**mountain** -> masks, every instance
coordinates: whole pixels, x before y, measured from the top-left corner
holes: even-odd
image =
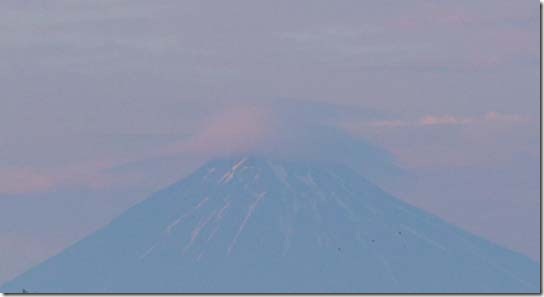
[[[157,193],[124,213],[105,227],[4,285],[0,292],[20,292],[24,289],[31,292],[50,293],[91,293],[114,292],[124,293],[197,292],[277,293],[292,292],[368,292],[465,293],[488,292],[503,293],[526,292],[536,293],[540,291],[540,265],[524,256],[500,247],[461,230],[386,193],[349,168],[329,163],[274,160],[255,157],[213,160],[183,180]]]

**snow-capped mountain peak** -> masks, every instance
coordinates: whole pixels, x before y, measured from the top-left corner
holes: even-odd
[[[212,160],[183,180],[161,191],[127,211],[107,226],[5,285],[3,292],[20,292],[21,288],[39,292],[434,292],[539,292],[539,266],[527,258],[469,234],[386,193],[347,167],[329,163],[271,159],[249,156]]]

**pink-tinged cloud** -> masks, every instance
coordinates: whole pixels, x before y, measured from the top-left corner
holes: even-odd
[[[446,115],[425,115],[416,120],[389,120],[375,121],[364,123],[344,123],[339,125],[353,132],[367,128],[397,128],[429,126],[443,126],[466,125],[491,124],[506,124],[513,125],[526,123],[530,121],[530,117],[516,114],[507,114],[491,111],[477,117],[469,117]]]
[[[319,156],[323,155],[320,149],[327,151],[328,145],[336,146],[322,139],[323,128],[300,124],[300,119],[294,119],[278,109],[238,106],[205,119],[201,126],[193,136],[166,147],[159,147],[141,155],[128,155],[123,157],[89,161],[49,169],[24,168],[8,168],[0,169],[0,194],[24,194],[42,192],[64,187],[75,187],[98,190],[131,186],[145,180],[145,173],[137,171],[127,171],[117,172],[108,170],[122,165],[149,159],[184,155],[202,161],[214,157],[236,154],[252,153],[295,154],[307,156],[310,151]],[[397,119],[358,123],[340,124],[342,128],[355,133],[374,131],[419,128],[430,126],[461,126],[484,125],[502,130],[506,127],[528,122],[531,118],[524,116],[491,111],[477,117],[467,117],[448,115],[426,115],[414,120]]]
[[[110,161],[93,161],[67,165],[62,167],[52,168],[13,167],[0,169],[0,194],[17,195],[45,192],[61,188],[70,187],[82,188],[92,190],[100,190],[108,188],[122,187],[133,184],[144,178],[141,173],[125,172],[118,174],[109,172],[106,170],[117,165],[123,164],[124,160]]]
[[[405,126],[408,124],[406,122],[399,120],[387,120],[383,121],[375,121],[370,123],[369,126],[374,127],[379,127],[377,128],[384,127],[388,128],[401,127]]]
[[[502,113],[494,111],[490,111],[476,116],[458,116],[428,115],[410,120],[394,120],[378,122],[347,123],[342,126],[355,135],[367,137],[392,152],[402,165],[408,168],[422,168],[464,166],[472,166],[476,164],[483,164],[488,165],[507,161],[518,156],[531,156],[538,159],[538,146],[535,142],[534,133],[538,131],[538,124],[537,119],[526,115]],[[459,143],[466,144],[465,149],[459,150]],[[504,144],[504,139],[512,139],[508,144]],[[500,150],[493,149],[500,146]],[[407,143],[406,136],[410,139]]]
[[[265,141],[273,136],[276,130],[276,123],[271,113],[264,108],[250,107],[234,107],[225,112],[209,117],[199,130],[191,139],[179,142],[167,148],[164,153],[169,154],[175,154],[186,153],[194,155],[208,155],[231,153],[241,153],[251,151],[255,149]]]
[[[17,194],[41,192],[43,191],[50,190],[55,184],[55,179],[48,175],[29,168],[9,168],[0,170],[0,194]]]
[[[267,108],[241,107],[234,107],[226,111],[212,116],[204,120],[200,128],[191,138],[183,140],[166,147],[159,147],[140,155],[128,155],[121,158],[113,158],[82,162],[51,168],[42,169],[34,168],[10,168],[0,169],[0,194],[26,194],[42,192],[65,187],[75,187],[96,190],[116,188],[133,185],[145,179],[145,173],[132,171],[113,172],[108,169],[143,160],[183,155],[202,160],[212,157],[244,153],[255,150],[266,142],[276,137],[278,129],[276,124],[279,123]]]
[[[418,120],[417,124],[424,126],[441,125],[459,125],[468,124],[474,121],[473,120],[473,119],[461,117],[449,116],[450,115],[438,116],[428,115],[423,117],[422,117]]]
[[[519,115],[513,114],[504,114],[492,111],[487,113],[483,117],[485,121],[493,122],[510,123],[526,123],[530,121],[530,118],[526,116]]]

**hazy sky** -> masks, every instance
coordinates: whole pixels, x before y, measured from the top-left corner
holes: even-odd
[[[226,154],[258,151],[296,156],[308,154],[350,163],[393,194],[474,233],[538,259],[539,247],[539,5],[537,1],[462,0],[450,1],[359,1],[333,0],[283,1],[142,1],[135,0],[79,1],[41,1],[5,0],[0,2],[0,237],[0,283],[28,268],[102,225],[130,205],[187,174],[209,158]]]

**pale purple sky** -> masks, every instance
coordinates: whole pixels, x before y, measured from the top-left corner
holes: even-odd
[[[539,1],[462,0],[450,1],[348,1],[344,0],[276,1],[149,1],[127,0],[89,1],[36,1],[7,0],[0,2],[0,153],[0,277],[1,283],[99,227],[133,203],[189,173],[208,158],[233,152],[270,151],[299,155],[310,151],[318,157],[342,159],[364,168],[369,159],[394,163],[404,173],[387,178],[388,171],[373,178],[386,190],[461,227],[538,260],[539,248]],[[335,145],[339,143],[358,149],[347,154]]]

